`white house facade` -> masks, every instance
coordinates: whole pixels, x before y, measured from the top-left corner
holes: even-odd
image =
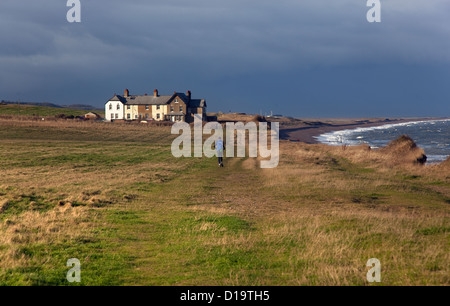
[[[107,121],[122,120],[124,119],[124,115],[125,107],[124,101],[119,97],[116,94],[114,97],[105,104],[105,118]]]

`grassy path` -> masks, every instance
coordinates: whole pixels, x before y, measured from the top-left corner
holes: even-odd
[[[192,173],[174,178],[146,197],[126,206],[119,212],[115,208],[111,211],[112,221],[117,223],[117,232],[121,232],[120,252],[133,260],[134,269],[125,272],[123,278],[127,284],[175,285],[223,284],[224,278],[228,278],[228,266],[235,252],[231,250],[225,251],[213,245],[215,240],[221,240],[229,236],[238,237],[252,231],[249,221],[233,212],[234,197],[239,196],[236,189],[241,187],[254,175],[241,167],[243,160],[239,159],[226,160],[226,168],[215,168],[215,159],[203,161],[207,166]],[[171,191],[183,188],[183,193]]]
[[[366,263],[369,258],[378,258],[382,263],[382,285],[416,285],[449,284],[450,224],[450,177],[446,169],[421,167],[399,168],[385,167],[367,161],[366,153],[360,151],[353,160],[350,152],[324,146],[281,143],[280,165],[275,169],[260,169],[258,161],[251,159],[225,159],[225,168],[218,168],[215,159],[199,158],[174,158],[170,152],[171,135],[166,128],[88,123],[0,121],[0,285],[67,285],[68,258],[78,258],[81,263],[83,285],[366,285]]]

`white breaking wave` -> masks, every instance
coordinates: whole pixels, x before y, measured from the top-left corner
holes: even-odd
[[[379,126],[367,127],[360,127],[356,128],[330,132],[322,134],[318,136],[314,136],[319,142],[332,145],[359,145],[369,142],[361,140],[359,141],[351,140],[349,136],[358,133],[376,130],[386,130],[392,128],[404,126],[413,126],[418,124],[427,123],[434,125],[437,122],[443,122],[450,121],[450,119],[441,119],[439,120],[428,120],[408,122],[391,124],[387,124]]]
[[[421,136],[417,138],[418,145],[425,149],[428,159],[428,163],[432,163],[441,162],[447,159],[449,155],[449,146],[446,134],[434,141],[422,133],[433,133],[429,135],[439,135],[444,132],[441,128],[437,128],[436,124],[441,123],[450,122],[450,119],[440,119],[438,120],[427,120],[389,124],[370,127],[361,127],[325,133],[315,137],[321,143],[332,145],[356,145],[367,144],[375,149],[386,145],[391,140],[393,136],[397,137],[401,134],[404,134],[404,127],[412,127],[420,125],[417,129],[412,128],[417,132],[421,130]],[[380,137],[378,140],[375,134],[370,131],[376,131]]]

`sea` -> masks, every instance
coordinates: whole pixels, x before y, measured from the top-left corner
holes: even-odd
[[[326,133],[316,137],[319,142],[334,145],[356,145],[365,144],[369,145],[373,148],[379,148],[385,146],[391,141],[396,139],[400,136],[405,134],[412,138],[420,148],[424,149],[427,156],[427,164],[439,163],[447,159],[450,154],[450,118],[443,120],[433,120],[409,122],[394,124],[388,124],[380,126],[350,129],[337,131]]]

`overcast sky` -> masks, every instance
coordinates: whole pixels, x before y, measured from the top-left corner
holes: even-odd
[[[381,0],[381,23],[368,23],[366,0],[129,0],[81,0],[81,23],[67,23],[67,0],[0,0],[0,99],[68,104],[90,104],[101,108],[114,93],[123,94],[125,87],[133,94],[152,93],[156,87],[162,95],[191,90],[194,98],[206,98],[209,111],[261,113],[276,113],[298,117],[450,116],[450,0]]]

